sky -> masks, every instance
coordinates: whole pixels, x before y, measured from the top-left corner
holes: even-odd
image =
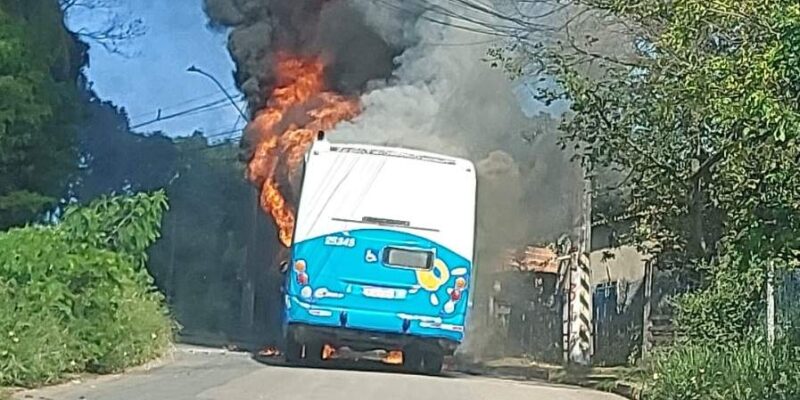
[[[186,72],[187,68],[194,65],[216,77],[237,100],[240,96],[233,79],[234,64],[226,48],[227,32],[207,28],[208,20],[202,8],[202,0],[103,0],[119,6],[113,10],[121,18],[141,18],[146,28],[146,34],[126,43],[122,49],[127,55],[116,54],[95,43],[90,43],[90,65],[85,71],[97,95],[127,110],[134,131],[141,133],[161,131],[172,137],[191,135],[196,130],[203,131],[212,143],[231,137],[237,137],[245,123],[213,81],[199,74]],[[530,116],[544,111],[559,114],[566,108],[565,104],[557,104],[547,107],[532,98],[531,92],[538,85],[535,81],[521,82],[515,92],[525,113]],[[101,11],[80,9],[68,15],[68,22],[73,31],[103,25],[110,14]],[[199,107],[216,101],[215,106],[168,120],[157,121],[160,108],[162,117]]]
[[[233,77],[234,66],[226,47],[226,33],[207,29],[207,19],[202,8],[202,0],[115,0],[121,6],[116,10],[121,17],[141,18],[146,28],[146,34],[128,43],[123,48],[127,56],[115,54],[94,43],[90,43],[90,63],[86,73],[100,99],[111,101],[127,110],[133,126],[149,122],[157,118],[160,108],[162,117],[219,100],[219,105],[203,111],[145,125],[133,130],[144,133],[161,130],[170,136],[186,136],[197,130],[201,130],[214,141],[224,139],[228,136],[238,136],[238,132],[230,132],[245,125],[234,107],[226,101],[223,93],[213,81],[199,74],[186,72],[187,68],[194,65],[216,77],[235,98],[239,100],[239,93],[235,87]],[[68,23],[73,31],[101,24],[107,17],[106,13],[89,10],[74,12],[69,16]]]

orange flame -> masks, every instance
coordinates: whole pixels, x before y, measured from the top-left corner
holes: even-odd
[[[323,360],[327,360],[332,358],[336,352],[335,348],[327,344],[326,343],[323,347],[322,352],[322,358]]]
[[[260,203],[263,210],[272,216],[278,228],[279,241],[287,247],[291,244],[295,220],[294,210],[288,202],[281,186],[282,182],[293,182],[304,155],[316,132],[332,129],[337,123],[354,118],[360,112],[357,100],[346,98],[333,92],[325,91],[324,74],[324,65],[321,59],[280,54],[276,66],[276,86],[272,91],[265,108],[258,112],[248,128],[256,139],[255,149],[247,169],[247,178],[261,189]]]
[[[273,357],[278,356],[281,354],[279,350],[275,347],[273,346],[269,346],[259,351],[259,356],[266,357]]]
[[[383,363],[394,365],[401,365],[403,362],[403,353],[400,351],[390,351],[382,360]]]

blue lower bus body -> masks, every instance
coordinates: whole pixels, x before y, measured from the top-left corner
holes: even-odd
[[[377,349],[390,350],[402,350],[412,344],[428,350],[439,350],[445,355],[452,355],[463,339],[463,332],[449,332],[437,327],[437,323],[397,317],[394,313],[368,311],[349,308],[327,308],[313,307],[293,297],[287,296],[285,301],[289,303],[285,310],[284,335],[293,335],[293,339],[301,343],[319,341],[338,347],[347,346],[356,350],[365,351]],[[447,322],[439,323],[449,329]]]
[[[381,229],[365,229],[338,233],[294,243],[284,290],[284,332],[288,340],[301,343],[320,342],[334,346],[347,346],[355,350],[405,350],[411,347],[451,355],[464,338],[471,289],[472,261],[423,237],[397,231]],[[382,256],[386,247],[430,250],[435,256],[431,268],[423,270],[407,268],[399,268],[386,264]]]

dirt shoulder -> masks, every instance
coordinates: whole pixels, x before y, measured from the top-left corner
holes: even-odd
[[[456,362],[455,369],[463,373],[507,379],[524,380],[536,380],[545,382],[578,386],[613,393],[634,400],[639,400],[641,396],[641,371],[632,368],[624,367],[567,368],[560,366],[540,363],[520,358],[505,358],[481,362],[469,362],[460,360]]]

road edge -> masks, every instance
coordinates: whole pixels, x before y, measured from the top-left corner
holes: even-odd
[[[589,374],[572,371],[562,367],[543,367],[534,365],[526,366],[492,366],[481,363],[461,363],[454,368],[455,371],[469,375],[484,376],[501,379],[507,379],[536,381],[573,386],[611,393],[633,400],[642,400],[642,389],[634,384],[621,381],[605,379],[599,380],[595,379]]]
[[[9,400],[21,398],[27,398],[26,394],[45,388],[60,387],[65,387],[78,384],[89,381],[104,382],[115,380],[127,375],[146,372],[163,367],[174,361],[175,354],[182,351],[179,345],[171,344],[162,356],[139,365],[130,367],[118,372],[107,374],[81,373],[65,376],[63,380],[34,387],[0,387],[0,400]]]

